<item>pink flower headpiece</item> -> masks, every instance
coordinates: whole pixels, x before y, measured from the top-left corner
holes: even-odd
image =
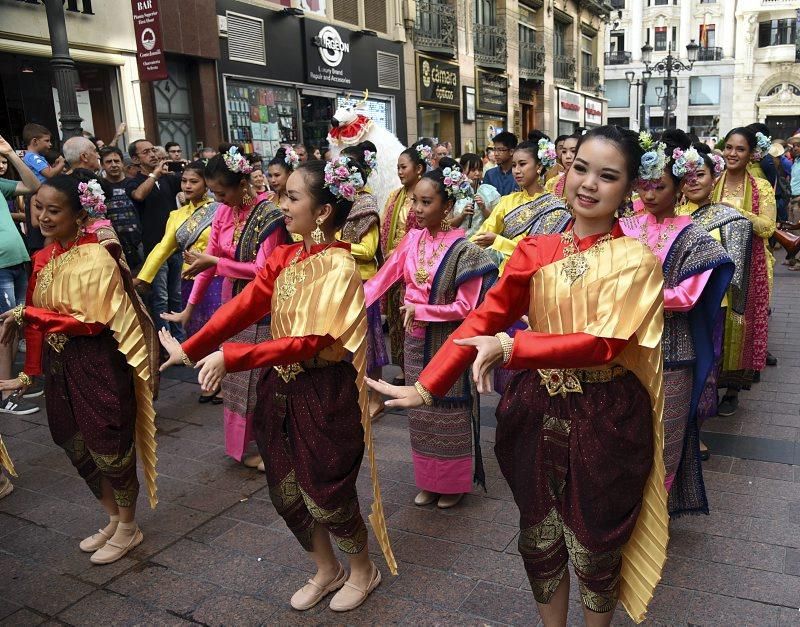
[[[236,146],[232,146],[223,156],[223,160],[230,171],[235,173],[248,174],[252,172],[253,168],[247,159],[241,154]]]
[[[79,182],[78,189],[80,196],[80,202],[83,209],[86,210],[91,218],[99,218],[105,215],[107,210],[105,203],[105,195],[97,179],[92,179],[87,182]]]

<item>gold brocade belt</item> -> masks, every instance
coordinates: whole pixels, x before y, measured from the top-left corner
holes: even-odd
[[[592,370],[580,369],[538,369],[537,371],[542,380],[540,384],[545,386],[550,396],[561,395],[564,399],[568,393],[583,393],[581,383],[606,383],[624,376],[630,371],[620,365],[615,365],[608,368]]]
[[[300,362],[291,364],[284,366],[273,366],[280,377],[287,383],[295,379],[297,375],[303,372],[307,369],[317,369],[327,367],[341,362],[328,360],[315,355],[314,358]]]
[[[48,333],[45,337],[47,344],[50,345],[53,350],[58,353],[61,353],[65,345],[69,340],[68,336],[62,333]]]

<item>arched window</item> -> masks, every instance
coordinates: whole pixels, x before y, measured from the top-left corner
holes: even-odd
[[[774,86],[770,89],[769,89],[765,95],[767,97],[775,95],[784,90],[784,88],[794,95],[800,96],[800,88],[796,85],[789,83],[783,83]]]

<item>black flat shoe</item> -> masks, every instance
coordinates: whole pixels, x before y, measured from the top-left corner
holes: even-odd
[[[198,402],[201,404],[206,404],[210,403],[216,405],[221,404],[224,400],[217,397],[222,388],[218,388],[212,395],[206,396],[202,395],[198,397]]]
[[[719,405],[717,414],[723,417],[727,417],[731,416],[735,414],[738,408],[738,396],[726,396]]]
[[[701,450],[700,453],[700,460],[703,461],[708,461],[710,458],[711,454],[709,449],[705,449],[707,450]]]
[[[769,352],[767,352],[766,361],[766,365],[769,366],[776,366],[778,362],[777,358]]]

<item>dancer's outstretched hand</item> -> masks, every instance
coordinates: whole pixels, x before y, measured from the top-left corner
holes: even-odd
[[[470,338],[457,339],[453,342],[460,346],[471,346],[477,349],[477,354],[473,363],[472,370],[473,379],[476,384],[478,393],[487,393],[493,390],[491,375],[492,370],[502,363],[503,355],[502,345],[497,337],[493,336],[478,336]]]
[[[27,386],[23,384],[19,378],[13,378],[15,379],[0,380],[0,391],[14,391],[23,390],[27,388]]]
[[[203,391],[208,392],[213,392],[219,389],[222,379],[226,376],[227,372],[222,351],[218,350],[197,362],[196,367],[200,368],[198,381]]]
[[[171,334],[167,328],[161,328],[158,332],[159,339],[163,347],[167,352],[169,357],[159,368],[160,372],[164,371],[168,368],[174,365],[179,365],[183,363],[184,352],[180,344]]]
[[[377,381],[366,377],[366,384],[372,389],[382,394],[391,398],[384,403],[387,407],[410,408],[418,407],[424,405],[424,400],[414,386],[398,386],[392,385],[381,379]]]

